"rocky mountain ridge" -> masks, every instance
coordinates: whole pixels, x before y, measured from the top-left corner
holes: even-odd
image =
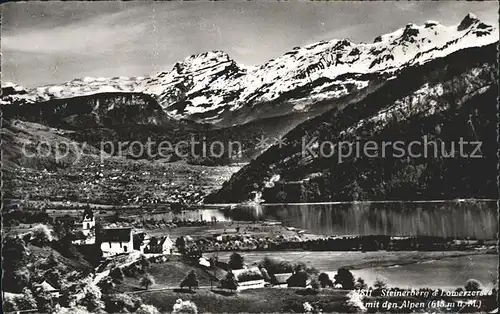
[[[219,191],[209,196],[206,201],[210,203],[237,202],[252,200],[272,202],[299,202],[377,200],[416,200],[470,198],[496,198],[498,191],[496,187],[496,135],[497,121],[496,117],[498,89],[497,43],[483,47],[465,49],[416,67],[406,68],[394,79],[362,100],[341,109],[336,108],[301,124],[287,134],[283,140],[284,144],[272,146],[233,176]],[[319,151],[323,143],[337,143],[344,142],[363,145],[370,140],[378,144],[378,155],[372,158],[362,152],[348,155],[339,161],[339,146]],[[383,143],[393,143],[397,141],[422,143],[412,153],[420,153],[420,157],[410,157],[407,150],[401,159],[394,155],[395,149],[390,147],[382,156]],[[481,158],[468,158],[457,155],[459,140],[481,143]],[[423,156],[423,136],[440,148],[435,155]],[[473,146],[469,145],[465,152],[472,154]]]
[[[171,118],[163,111],[154,98],[146,94],[138,93],[111,92],[67,98],[53,99],[39,103],[25,104],[22,106],[4,106],[3,113],[5,118],[17,118],[22,120],[40,123],[50,126],[54,126],[66,128],[75,128],[112,127],[122,125],[163,125],[171,122]]]
[[[498,29],[482,22],[470,13],[457,25],[445,26],[431,20],[420,26],[411,23],[391,33],[377,37],[372,44],[355,44],[347,39],[323,41],[302,47],[297,47],[281,56],[260,66],[246,67],[237,63],[222,51],[211,51],[191,56],[175,64],[171,70],[145,77],[81,78],[59,85],[52,85],[27,89],[12,83],[2,83],[2,104],[16,104],[20,105],[102,93],[129,92],[143,93],[152,96],[169,116],[178,119],[187,119],[219,126],[230,126],[260,119],[298,113],[302,114],[311,112],[310,117],[322,113],[342,103],[358,100],[393,78],[401,69],[422,64],[462,49],[487,45],[498,40]]]

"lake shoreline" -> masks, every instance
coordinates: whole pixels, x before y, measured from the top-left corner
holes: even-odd
[[[424,262],[463,257],[469,256],[486,255],[491,255],[490,250],[486,250],[474,251],[444,251],[440,252],[432,251],[382,251],[368,252],[350,251],[346,252],[334,251],[306,251],[302,250],[274,251],[238,251],[237,253],[241,254],[245,257],[258,255],[262,259],[267,256],[275,254],[280,255],[289,255],[303,253],[314,256],[318,259],[324,259],[329,258],[323,254],[317,253],[340,253],[345,256],[352,255],[353,259],[358,259],[361,254],[372,255],[369,259],[358,264],[346,262],[340,266],[353,270],[359,270],[377,268],[386,268],[416,264]],[[220,260],[228,259],[233,252],[218,252]],[[300,258],[296,261],[303,261],[312,264],[310,260]],[[384,259],[384,255],[375,253],[387,253],[388,258]],[[255,265],[256,259],[252,258],[250,263]],[[211,256],[211,253],[206,254]],[[323,272],[323,269],[318,270]]]
[[[345,266],[348,268],[354,270],[358,270],[372,268],[386,268],[416,264],[429,261],[436,261],[444,259],[458,258],[459,257],[480,255],[491,254],[485,251],[480,252],[476,251],[465,251],[463,252],[454,252],[449,255],[446,254],[442,256],[438,256],[430,258],[431,259],[422,258],[422,260],[409,260],[399,261],[396,263],[389,261],[380,261],[378,265],[374,266],[372,264],[368,265],[369,263],[355,266]],[[426,251],[408,251],[410,252],[427,253]]]
[[[320,273],[325,272],[332,278],[340,268],[347,268],[357,277],[363,278],[367,284],[372,285],[379,276],[391,287],[405,287],[414,288],[427,287],[453,289],[463,286],[467,280],[473,278],[479,280],[486,288],[491,286],[491,274],[496,274],[497,270],[498,260],[496,255],[490,254],[488,250],[479,250],[477,251],[460,251],[438,252],[419,251],[379,252],[322,252],[310,251],[244,252],[239,252],[243,257],[247,267],[256,267],[265,257],[289,262],[293,264],[298,263],[303,263],[309,268],[314,268]],[[232,252],[221,252],[218,256],[219,260],[227,262]],[[204,257],[212,257],[210,253]]]

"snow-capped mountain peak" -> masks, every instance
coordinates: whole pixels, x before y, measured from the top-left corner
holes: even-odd
[[[460,31],[464,30],[470,27],[474,24],[479,23],[480,21],[477,17],[477,16],[471,13],[470,13],[466,15],[459,25],[458,24],[457,30]]]
[[[28,90],[3,84],[3,89],[10,88],[9,94],[4,91],[3,103],[25,103],[107,92],[141,92],[152,95],[171,117],[189,118],[199,121],[217,123],[232,119],[232,123],[246,122],[255,118],[248,111],[259,106],[261,118],[267,104],[274,102],[290,105],[272,113],[278,115],[293,111],[308,111],[321,101],[340,98],[370,86],[374,75],[389,78],[401,68],[425,63],[436,58],[443,57],[461,49],[484,46],[498,41],[498,28],[482,23],[474,14],[468,14],[458,25],[446,26],[434,21],[426,21],[423,26],[411,23],[390,33],[379,36],[370,44],[354,43],[347,39],[323,41],[296,48],[260,66],[249,67],[237,64],[227,53],[218,50],[195,54],[174,65],[170,71],[160,72],[148,77],[81,78],[59,85],[44,86]],[[238,120],[237,112],[241,112],[242,118]]]

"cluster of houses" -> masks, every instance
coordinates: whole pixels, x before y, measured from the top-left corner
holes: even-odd
[[[301,233],[292,236],[288,236],[280,233],[267,234],[264,238],[256,235],[239,233],[235,234],[213,234],[198,238],[190,243],[188,244],[193,248],[195,248],[204,252],[225,251],[243,251],[264,250],[279,246],[280,244],[287,243],[301,243],[305,240],[301,238],[302,234],[302,230],[291,228],[290,231],[299,230]]]
[[[232,270],[231,271],[235,277],[238,284],[237,291],[249,289],[262,288],[268,285],[268,281],[271,281],[273,286],[276,287],[285,288],[293,285],[290,281],[294,273],[279,273],[273,275],[273,280],[270,280],[269,276],[265,270],[266,275],[263,274],[263,269],[256,267],[247,268]],[[311,278],[307,278],[305,282],[300,286],[306,287],[310,286],[311,282]],[[253,274],[258,275],[253,278],[249,280],[244,279],[243,277],[249,274]],[[258,274],[262,274],[259,277]]]
[[[111,224],[103,226],[97,230],[96,227],[96,218],[94,214],[91,210],[85,210],[76,232],[73,244],[78,245],[92,245],[99,243],[102,252],[104,257],[114,256],[113,255],[130,253],[135,251],[139,251],[144,254],[173,254],[174,244],[168,235],[159,237],[157,236],[150,237],[147,233],[140,231],[128,225]]]

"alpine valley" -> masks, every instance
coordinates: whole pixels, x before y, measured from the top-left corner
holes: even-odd
[[[8,82],[2,82],[2,88],[4,181],[8,183],[6,197],[17,198],[28,193],[32,200],[67,199],[77,202],[143,204],[177,202],[195,203],[204,201],[213,203],[242,202],[258,196],[269,202],[290,202],[358,200],[473,198],[496,198],[496,144],[498,77],[497,50],[499,30],[469,14],[457,25],[447,26],[431,20],[422,25],[409,24],[391,33],[379,36],[371,43],[354,43],[347,39],[322,41],[303,47],[297,47],[262,65],[249,67],[239,64],[223,51],[212,51],[193,55],[175,64],[171,70],[144,77],[86,77],[55,85],[27,88]],[[303,155],[303,138],[320,141],[375,141],[420,140],[424,135],[429,139],[449,143],[461,139],[482,142],[480,159],[462,159],[458,157],[414,158],[386,158],[348,157],[339,164],[337,151],[326,158]],[[203,138],[209,141],[240,141],[244,150],[240,159],[225,155],[221,157],[178,157],[173,153],[167,159],[115,156],[99,162],[100,143],[106,141],[185,141],[192,137]],[[55,144],[72,141],[73,153],[61,160],[36,148],[41,141]],[[263,136],[269,139],[269,146],[256,148],[256,139]],[[48,183],[43,186],[32,186],[41,177]],[[27,147],[30,154],[22,153]]]

